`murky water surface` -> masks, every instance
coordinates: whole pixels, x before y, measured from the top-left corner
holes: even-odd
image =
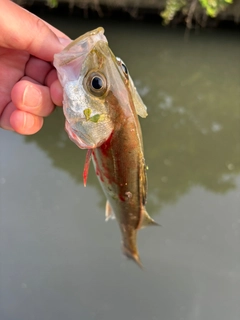
[[[118,320],[239,320],[240,316],[240,71],[240,52],[239,33],[228,30],[203,31],[197,34],[192,33],[186,42],[183,29],[166,30],[159,26],[141,23],[113,22],[101,20],[85,21],[71,17],[63,20],[48,16],[48,20],[73,38],[100,25],[104,27],[112,50],[125,61],[148,108],[149,117],[141,121],[144,140],[149,182],[148,212],[161,224],[162,228],[149,228],[139,232],[139,249],[145,270],[143,271],[122,256],[120,248],[120,235],[116,221],[104,222],[104,211],[105,199],[92,169],[86,189],[82,184],[82,175],[85,153],[69,141],[64,130],[64,121],[61,108],[47,119],[41,132],[29,138],[0,130],[0,185],[1,189],[0,218],[0,320],[73,320],[77,319]]]

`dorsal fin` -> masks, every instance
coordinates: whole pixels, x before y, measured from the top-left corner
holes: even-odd
[[[147,187],[148,187],[146,171],[145,159],[143,158],[141,154],[139,155],[138,172],[138,181],[139,185],[138,188],[140,200],[140,204],[143,206],[147,205],[146,204],[147,196]]]

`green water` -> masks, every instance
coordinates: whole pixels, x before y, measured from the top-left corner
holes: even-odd
[[[147,210],[161,224],[162,228],[148,228],[139,232],[139,250],[145,269],[141,270],[122,256],[120,248],[120,235],[116,221],[104,222],[105,199],[92,168],[86,189],[82,184],[82,171],[86,153],[69,141],[64,130],[64,119],[60,108],[46,120],[42,131],[34,136],[24,137],[1,130],[0,139],[0,312],[0,320],[73,320],[77,319],[118,320],[239,320],[240,316],[240,61],[239,32],[231,30],[208,30],[192,33],[186,38],[184,29],[164,29],[159,25],[137,22],[119,22],[100,20],[86,21],[71,17],[62,19],[47,16],[48,21],[74,38],[87,31],[102,25],[114,53],[125,61],[148,109],[149,116],[141,121],[148,172],[149,187]]]

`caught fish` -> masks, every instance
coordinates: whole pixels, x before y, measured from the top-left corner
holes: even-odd
[[[141,266],[136,240],[138,230],[147,225],[158,225],[149,215],[145,208],[146,203],[147,187],[146,167],[144,158],[142,136],[138,115],[144,118],[147,116],[147,110],[136,89],[125,64],[120,58],[116,58],[110,49],[104,33],[104,29],[100,27],[83,35],[71,43],[61,52],[54,56],[54,65],[57,69],[59,80],[63,88],[63,109],[66,120],[65,127],[70,139],[81,149],[88,149],[83,173],[84,185],[86,185],[89,165],[91,158],[94,164],[95,171],[107,199],[106,210],[106,220],[116,217],[121,231],[123,243],[123,253]]]

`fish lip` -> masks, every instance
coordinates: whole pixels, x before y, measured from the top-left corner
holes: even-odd
[[[82,140],[78,135],[78,131],[72,128],[69,122],[66,119],[65,124],[65,130],[67,133],[71,141],[72,140],[79,148],[84,149],[94,149],[98,146],[95,144],[87,145],[87,144],[82,141]]]
[[[112,136],[112,130],[106,138],[101,140],[96,143],[92,142],[92,141],[88,144],[83,141],[79,136],[79,131],[73,128],[66,118],[65,123],[65,131],[66,131],[68,135],[70,140],[76,144],[79,148],[84,149],[95,149],[99,147]]]

